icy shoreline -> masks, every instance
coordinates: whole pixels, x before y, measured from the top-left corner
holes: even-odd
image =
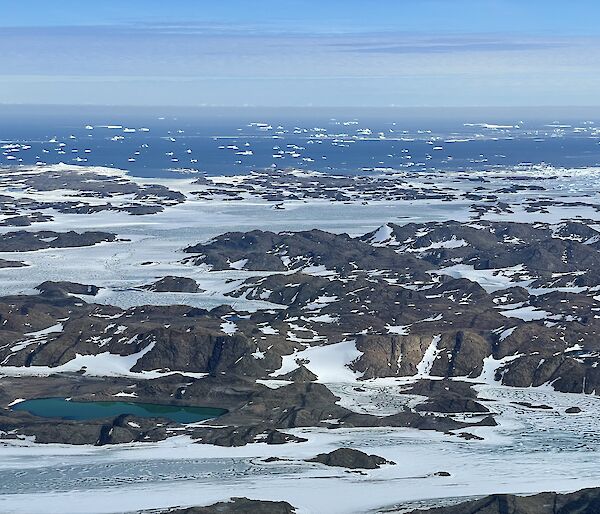
[[[291,432],[309,438],[308,443],[269,446],[259,443],[236,448],[226,448],[194,444],[184,437],[176,437],[160,443],[126,445],[109,448],[86,447],[76,448],[57,445],[6,446],[2,448],[0,509],[7,513],[85,513],[104,514],[183,505],[203,505],[240,495],[258,499],[285,500],[298,507],[300,513],[358,513],[419,500],[478,496],[500,492],[525,494],[549,490],[567,491],[599,485],[600,468],[596,456],[600,444],[593,435],[600,410],[600,398],[560,393],[539,389],[518,389],[492,385],[480,386],[481,396],[491,399],[486,404],[499,412],[499,427],[478,429],[478,434],[486,436],[484,441],[468,441],[435,432],[406,429],[296,429]],[[399,463],[359,475],[302,462],[307,457],[343,446],[356,447]],[[527,409],[511,403],[525,399],[547,403],[556,409],[550,412]],[[580,415],[564,415],[564,407],[580,404],[583,411]],[[291,460],[268,464],[261,461],[267,455]],[[438,471],[450,472],[450,477],[433,476]],[[41,505],[38,512],[32,505]]]

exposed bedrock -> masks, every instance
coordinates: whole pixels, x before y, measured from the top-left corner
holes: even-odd
[[[297,512],[295,508],[287,502],[278,501],[255,500],[242,497],[243,498],[236,497],[224,502],[219,502],[210,506],[200,507],[177,508],[164,511],[160,514],[246,514],[250,513],[255,514],[293,514]]]
[[[91,246],[103,242],[111,242],[117,240],[117,235],[104,232],[77,232],[73,231],[65,232],[43,231],[37,232],[21,231],[5,232],[0,235],[0,252],[24,252],[43,249],[56,248],[64,248],[84,246]]]
[[[185,248],[186,253],[202,255],[188,258],[188,262],[209,264],[215,269],[231,269],[231,263],[245,261],[244,268],[251,270],[262,270],[281,271],[299,269],[308,265],[321,266],[335,270],[342,275],[350,274],[356,270],[381,269],[392,269],[421,276],[429,266],[409,254],[399,254],[388,248],[376,248],[369,244],[345,234],[338,235],[314,229],[310,231],[291,233],[285,232],[277,234],[258,230],[246,233],[227,233],[208,243]]]
[[[158,292],[175,292],[196,293],[201,291],[196,281],[190,278],[184,277],[166,276],[151,284],[143,287],[146,290]]]
[[[553,492],[546,492],[530,496],[519,496],[507,494],[494,494],[478,500],[466,502],[455,505],[424,510],[415,510],[410,514],[595,514],[600,512],[600,488],[584,489],[570,494],[560,494]]]
[[[45,281],[36,288],[43,296],[54,296],[83,295],[96,296],[101,289],[97,286],[93,285],[76,283],[67,281]]]
[[[379,468],[383,465],[394,465],[395,463],[387,460],[380,456],[367,454],[359,450],[350,448],[340,448],[331,452],[319,454],[313,458],[306,460],[309,462],[321,463],[327,466],[336,467],[342,467],[350,469],[375,469]]]

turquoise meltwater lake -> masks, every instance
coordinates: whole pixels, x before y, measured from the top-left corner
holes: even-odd
[[[165,418],[178,423],[192,423],[215,418],[227,412],[226,409],[207,407],[197,407],[117,401],[76,401],[63,398],[42,398],[22,401],[11,407],[16,411],[25,411],[37,416],[48,418],[55,418],[71,420],[89,420],[113,417],[125,414],[146,418]]]

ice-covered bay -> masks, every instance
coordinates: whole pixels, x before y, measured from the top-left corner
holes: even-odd
[[[207,504],[234,496],[288,501],[304,513],[358,513],[429,498],[449,498],[503,492],[527,493],[548,490],[567,491],[600,484],[599,440],[597,436],[597,420],[600,415],[600,399],[591,396],[557,393],[544,388],[518,389],[492,385],[477,386],[489,408],[498,413],[499,427],[469,430],[486,439],[482,441],[467,441],[453,435],[407,429],[297,429],[293,432],[309,438],[307,443],[272,446],[253,444],[238,448],[224,448],[194,444],[185,437],[177,437],[158,444],[128,445],[111,448],[48,446],[4,446],[0,465],[0,511],[7,513],[112,513],[178,505]],[[393,460],[398,464],[360,474],[303,462],[317,453],[341,447],[349,446]],[[528,402],[533,405],[547,404],[552,410],[523,407],[513,402]],[[580,406],[582,413],[569,415],[563,411],[570,406]],[[400,387],[381,384],[389,395],[396,395]],[[261,458],[275,456],[286,460],[264,464]],[[434,476],[437,471],[450,472],[450,477]],[[378,388],[377,381],[370,381],[369,387]]]

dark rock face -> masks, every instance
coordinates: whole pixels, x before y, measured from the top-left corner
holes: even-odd
[[[410,514],[597,514],[600,510],[600,488],[586,489],[568,494],[559,494],[552,492],[541,493],[533,496],[519,496],[503,494],[493,495],[478,500],[462,503],[457,505],[423,510],[415,510]]]
[[[477,395],[470,385],[466,383],[447,380],[435,381],[434,380],[428,381],[422,380],[414,384],[406,393],[421,395],[428,397],[426,401],[416,406],[416,411],[421,411],[443,413],[459,413],[466,412],[482,414],[489,413],[487,407],[476,401]]]
[[[183,402],[221,406],[230,410],[220,420],[225,428],[196,427],[192,433],[198,441],[231,446],[265,440],[272,444],[296,440],[284,434],[286,429],[313,426],[336,428],[393,426],[440,430],[465,430],[460,437],[470,438],[468,427],[495,423],[470,386],[459,381],[460,377],[494,379],[506,385],[528,387],[551,383],[559,391],[592,393],[600,390],[600,317],[597,312],[599,233],[581,223],[556,226],[482,222],[474,226],[450,222],[388,227],[358,239],[316,230],[296,233],[251,232],[226,234],[187,249],[191,264],[206,263],[217,269],[265,270],[243,282],[233,282],[228,297],[272,302],[286,308],[241,312],[225,305],[209,310],[177,305],[122,308],[92,304],[71,296],[98,293],[97,286],[67,282],[45,282],[39,286],[41,295],[0,297],[0,362],[9,366],[60,366],[80,355],[92,356],[105,353],[132,358],[131,371],[193,372],[207,375],[202,381],[182,378],[136,384],[145,399],[167,398]],[[340,355],[351,355],[338,366],[344,372],[353,372],[357,379],[412,376],[422,378],[404,392],[426,398],[387,417],[356,413],[337,405],[338,399],[325,385],[313,355],[340,344]],[[93,233],[9,232],[3,243],[15,248],[73,244],[99,240]],[[513,285],[496,291],[489,290],[470,280],[448,275],[456,262],[479,271],[509,273]],[[167,276],[148,286],[153,291],[195,292],[199,284],[185,277]],[[127,441],[141,436],[113,422],[101,437],[96,426],[80,440]],[[508,314],[518,309],[541,314],[530,321]],[[292,381],[276,390],[261,386],[260,380]],[[449,415],[468,412],[473,423],[458,422]],[[524,409],[545,409],[544,405],[522,404]],[[87,380],[90,369],[73,370]],[[61,437],[46,431],[45,440]],[[526,288],[532,285],[543,290],[532,293]]]
[[[91,246],[103,242],[110,242],[116,240],[116,235],[104,232],[86,232],[80,233],[72,231],[60,233],[51,231],[30,232],[26,231],[14,231],[0,235],[0,252],[21,252],[52,248],[62,248],[84,246]]]
[[[51,281],[45,281],[36,288],[42,293],[40,294],[47,296],[65,296],[69,294],[78,295],[87,295],[94,296],[98,294],[100,288],[94,285],[89,285],[63,281],[59,282]]]
[[[566,409],[565,408],[565,413],[570,414],[576,414],[581,412],[582,410],[582,409],[576,406],[572,407],[570,407]]]
[[[32,212],[25,215],[12,216],[4,219],[0,224],[0,226],[23,227],[32,225],[32,223],[49,221],[53,220],[51,216],[45,215],[39,212]]]
[[[296,382],[310,382],[315,381],[318,377],[304,366],[300,365],[297,369],[287,374],[280,376],[284,380],[290,380]]]
[[[442,431],[466,429],[470,427],[494,424],[491,418],[472,423],[459,422],[445,416],[436,416],[407,411],[391,416],[380,417],[366,414],[358,414],[336,404],[337,398],[324,384],[306,383],[294,383],[273,390],[246,378],[223,375],[195,379],[176,374],[154,379],[133,381],[129,378],[94,378],[76,374],[70,375],[30,378],[4,378],[0,387],[0,406],[6,406],[16,398],[35,398],[47,395],[50,390],[53,395],[85,401],[111,401],[124,391],[135,392],[136,401],[225,408],[229,411],[218,418],[218,426],[206,425],[180,426],[166,420],[123,416],[101,420],[79,421],[53,420],[34,416],[22,411],[0,410],[0,430],[11,437],[35,436],[37,442],[75,444],[114,444],[137,441],[155,441],[174,435],[187,434],[198,442],[223,446],[239,446],[256,442],[271,444],[300,443],[306,439],[286,433],[286,429],[315,426],[326,428],[349,427],[410,427]]]
[[[480,437],[468,432],[461,432],[458,434],[458,438],[459,437],[466,440],[484,440],[484,438]]]
[[[114,444],[127,443],[139,441],[150,442],[162,440],[167,437],[166,427],[174,425],[167,420],[160,420],[161,422],[157,424],[156,420],[149,419],[126,415],[120,415],[109,422],[102,425],[96,445],[100,446],[110,444]]]
[[[473,424],[458,422],[448,417],[422,414],[409,411],[382,417],[356,413],[338,405],[338,398],[324,384],[310,383],[294,383],[276,389],[262,388],[250,394],[243,408],[238,410],[234,409],[219,418],[220,423],[240,427],[244,425],[272,427],[278,429],[284,429],[315,426],[331,427],[331,420],[338,420],[335,427],[365,427],[388,426],[409,427],[445,431],[463,428],[470,426],[493,425],[493,418],[486,418]],[[189,387],[191,393],[204,391],[209,385],[199,380]]]
[[[201,291],[195,280],[184,277],[166,276],[150,285],[144,287],[145,289],[157,292],[177,292],[196,293]]]
[[[12,261],[4,259],[0,259],[0,268],[8,268],[25,267],[26,265],[25,263],[18,261]]]
[[[253,500],[246,498],[232,498],[230,501],[217,503],[206,507],[194,507],[179,509],[173,509],[165,511],[161,514],[256,514],[293,514],[297,511],[293,506],[288,503],[283,501],[279,502],[260,500]]]
[[[124,356],[138,353],[153,344],[153,349],[138,360],[134,371],[148,369],[165,369],[217,373],[231,367],[242,355],[252,353],[256,348],[242,335],[227,336],[219,329],[222,321],[218,315],[188,307],[146,307],[123,310],[108,306],[95,306],[64,295],[64,293],[87,294],[98,290],[85,285],[66,283],[43,284],[44,294],[36,297],[14,297],[6,303],[0,302],[0,317],[5,321],[0,332],[0,343],[19,343],[20,351],[11,351],[14,345],[5,346],[1,352],[7,365],[34,366],[58,366],[72,360],[77,354],[90,355],[106,352]],[[32,339],[29,334],[47,329],[60,323],[60,330]]]
[[[513,402],[517,405],[519,405],[525,407],[529,409],[550,410],[553,408],[549,406],[544,404],[537,405],[529,402]]]
[[[448,201],[456,197],[448,191],[435,191],[430,187],[413,187],[413,184],[408,185],[402,178],[366,175],[353,176],[318,173],[299,174],[296,169],[268,169],[251,172],[232,187],[214,182],[209,178],[202,178],[195,182],[208,187],[193,193],[199,198],[209,198],[213,195],[224,196],[231,200],[241,200],[246,196],[262,199],[273,203],[293,200],[316,199],[326,199],[339,202],[358,201],[362,202],[388,200],[443,199]],[[278,203],[273,208],[282,209],[283,205]]]
[[[347,448],[341,448],[325,454],[320,454],[313,458],[306,461],[309,462],[315,462],[334,467],[342,467],[352,469],[376,469],[386,464],[396,464],[376,455],[369,455],[359,450]]]
[[[257,424],[258,425],[230,427],[215,429],[199,429],[194,431],[194,436],[200,436],[202,443],[226,447],[236,447],[257,442],[263,442],[270,445],[276,445],[290,443],[299,443],[306,442],[307,439],[288,434],[277,430],[267,428],[263,425]]]
[[[93,445],[102,446],[112,444],[139,442],[153,442],[163,440],[167,437],[167,427],[173,425],[167,421],[158,424],[155,420],[124,415],[110,420],[70,421],[42,418],[26,414],[15,416],[4,412],[0,416],[0,430],[8,432],[15,431],[21,436],[31,436],[35,438],[35,442],[44,444],[51,443],[78,445]]]
[[[563,223],[552,227],[541,224],[478,222],[477,226],[449,221],[440,223],[396,225],[389,225],[392,230],[391,236],[397,241],[406,241],[406,247],[429,262],[438,266],[450,266],[459,258],[464,262],[474,265],[476,269],[501,268],[524,265],[527,270],[535,272],[536,278],[536,285],[556,277],[551,274],[593,268],[600,265],[598,250],[597,231],[582,223],[576,222]],[[366,241],[372,240],[374,234],[368,234],[362,237]],[[590,275],[578,282],[595,279]],[[568,281],[574,279],[565,275],[561,280]],[[450,241],[457,243],[438,247]]]
[[[42,344],[23,345],[19,351],[0,350],[0,357],[12,365],[61,365],[77,354],[94,354],[104,351],[127,356],[154,345],[139,361],[134,370],[164,369],[267,378],[281,366],[282,357],[304,349],[301,339],[312,345],[333,344],[353,339],[360,356],[348,365],[363,378],[415,375],[419,370],[437,378],[476,377],[482,375],[484,359],[512,358],[498,367],[495,378],[506,385],[535,386],[551,382],[557,390],[572,392],[600,390],[600,367],[595,366],[600,329],[593,298],[586,294],[555,291],[534,296],[517,286],[490,293],[473,281],[441,275],[436,266],[466,260],[476,267],[514,266],[515,280],[526,273],[540,287],[595,283],[594,275],[574,270],[584,265],[596,266],[595,230],[576,222],[571,228],[483,222],[476,227],[450,222],[387,227],[387,243],[371,234],[359,239],[317,231],[275,234],[271,232],[230,233],[188,249],[192,263],[205,262],[217,269],[230,269],[230,264],[269,271],[273,274],[249,279],[228,295],[263,300],[286,306],[285,317],[279,312],[238,313],[224,306],[210,311],[180,307],[147,307],[123,310],[89,306],[66,306],[67,297],[41,307],[40,298],[9,299],[20,306],[19,311],[1,306],[7,320],[0,332],[0,343],[23,342],[27,333],[44,329],[67,317],[62,333],[46,338]],[[547,258],[536,253],[526,259],[527,264],[518,264],[526,240],[532,245],[559,245],[569,256],[555,261],[553,251],[548,252],[548,266],[559,271],[549,275],[539,266],[538,259]],[[448,394],[429,410],[439,412],[485,412],[476,402]],[[150,290],[193,292],[199,287],[192,279],[168,276],[149,286]],[[53,233],[15,233],[15,245],[22,237],[37,245],[68,244]],[[548,319],[527,321],[504,315],[512,304],[547,313]],[[312,381],[317,378],[309,363],[297,361],[297,366],[281,378],[296,381]],[[44,283],[44,294],[86,294],[86,285]],[[234,331],[223,332],[222,323],[234,321]],[[115,316],[116,323],[102,316]]]
[[[256,231],[245,233],[226,233],[210,243],[188,247],[184,251],[191,254],[201,254],[187,260],[197,264],[204,263],[212,265],[215,270],[231,269],[230,263],[246,260],[244,269],[281,271],[299,269],[307,265],[320,266],[335,270],[343,275],[349,274],[356,269],[372,269],[377,266],[387,269],[403,270],[418,275],[425,272],[427,266],[409,254],[399,254],[388,248],[377,248],[344,234],[337,235],[318,230],[312,230],[307,232],[285,233],[277,234],[272,232]]]

